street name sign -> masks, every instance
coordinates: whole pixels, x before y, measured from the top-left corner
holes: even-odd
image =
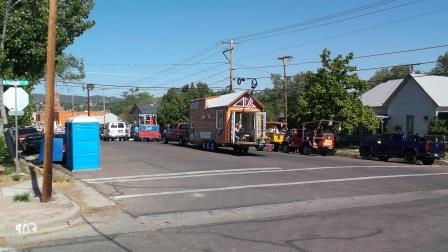
[[[26,80],[3,80],[3,85],[10,86],[28,86],[29,82]]]

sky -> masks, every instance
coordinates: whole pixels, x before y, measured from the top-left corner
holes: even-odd
[[[228,85],[229,65],[222,52],[230,45],[221,42],[234,38],[237,43],[234,50],[235,67],[234,76],[239,77],[249,77],[258,78],[258,89],[271,87],[270,73],[279,74],[283,72],[278,56],[292,55],[291,65],[287,69],[288,75],[319,68],[319,64],[299,64],[304,62],[317,61],[324,48],[328,48],[333,55],[353,53],[357,56],[435,46],[448,44],[448,34],[446,28],[448,13],[448,0],[300,0],[191,0],[187,1],[177,0],[97,0],[90,17],[97,24],[78,38],[64,51],[82,59],[85,63],[86,78],[81,82],[119,86],[104,90],[106,96],[118,96],[129,88],[122,86],[155,87],[146,91],[159,97],[170,87],[180,87],[188,83],[202,81],[214,88],[223,88]],[[435,61],[448,47],[352,60],[351,64],[360,69],[420,62]],[[283,34],[272,33],[258,39],[250,40],[244,35],[295,25],[292,29],[281,30]],[[86,94],[80,87],[57,87],[59,94]],[[375,70],[356,72],[364,79],[370,78]],[[416,70],[429,71],[435,64],[416,66]],[[332,18],[328,16],[357,8],[357,12],[352,11]],[[250,82],[243,82],[238,88],[250,88]],[[44,88],[39,85],[34,92],[43,94]],[[103,95],[103,90],[97,87],[92,93]],[[254,66],[273,66],[264,68],[246,69]],[[180,63],[189,65],[171,65]]]

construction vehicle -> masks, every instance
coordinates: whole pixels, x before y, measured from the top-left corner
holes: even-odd
[[[280,147],[281,147],[285,140],[285,136],[287,132],[285,123],[281,122],[266,122],[266,138],[267,136],[266,144],[270,144],[273,145],[272,150],[275,152],[279,151]]]
[[[281,147],[282,151],[286,153],[293,151],[294,152],[298,152],[304,155],[308,155],[312,153],[318,153],[322,155],[334,154],[335,142],[335,133],[340,131],[341,124],[337,121],[331,120],[319,120],[311,122],[307,122],[300,124],[298,128],[292,129],[289,131]]]

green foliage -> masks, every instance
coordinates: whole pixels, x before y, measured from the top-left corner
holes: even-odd
[[[344,132],[350,133],[357,127],[362,127],[373,133],[379,126],[379,121],[371,108],[363,105],[358,96],[368,89],[367,83],[359,78],[356,74],[348,74],[357,68],[348,65],[353,58],[353,54],[351,53],[344,57],[340,55],[332,59],[329,50],[325,49],[321,55],[322,67],[315,73],[311,72],[307,72],[304,77],[304,84],[303,89],[296,101],[292,101],[299,105],[298,116],[303,121],[309,121],[321,119],[334,119],[342,122],[342,128]]]
[[[188,121],[189,115],[189,104],[190,100],[216,95],[208,86],[207,84],[199,82],[200,83],[193,83],[184,86],[180,89],[169,89],[167,93],[162,97],[160,105],[158,112],[159,120],[160,125],[166,125],[178,121]]]
[[[130,114],[134,104],[158,104],[158,99],[151,95],[147,92],[139,92],[138,88],[132,88],[128,91],[123,92],[121,96],[122,96],[123,100],[113,103],[110,108],[112,113],[116,114],[118,116],[123,120],[128,122],[133,123],[132,119]]]
[[[6,161],[9,155],[6,144],[5,138],[4,136],[0,136],[0,163],[2,163]]]
[[[62,81],[69,80],[80,80],[85,78],[84,63],[82,59],[74,57],[74,56],[70,54],[65,54],[63,53],[57,57],[56,72],[57,79]]]
[[[48,1],[21,1],[10,10],[10,17],[7,21],[7,30],[5,40],[5,50],[2,58],[0,59],[2,67],[0,71],[3,76],[11,78],[23,78],[29,80],[34,83],[44,76],[44,68],[46,59],[48,8]],[[75,38],[79,36],[88,29],[94,26],[94,21],[89,20],[89,14],[94,4],[93,0],[73,0],[71,1],[58,1],[58,7],[57,44],[56,49],[57,55],[62,55],[62,51],[68,46],[73,44]],[[5,6],[7,1],[3,1],[1,5],[1,20],[3,20]]]
[[[444,53],[446,54],[441,55],[438,57],[438,61],[436,65],[432,70],[432,74],[448,76],[448,52]]]
[[[438,117],[434,117],[431,121],[428,128],[428,134],[431,135],[441,135],[448,136],[448,122],[447,120],[443,120]]]
[[[31,84],[27,90],[30,93],[36,83],[45,76],[48,18],[48,1],[11,1],[15,4],[9,8],[7,6],[8,1],[1,1],[0,6],[0,17],[1,23],[0,28],[6,27],[5,31],[0,32],[0,34],[5,33],[5,36],[0,36],[1,43],[4,43],[4,51],[0,53],[0,75],[5,79],[27,79]],[[58,1],[57,37],[56,54],[59,60],[65,57],[61,54],[65,48],[73,43],[76,38],[83,34],[84,31],[94,26],[95,22],[89,19],[89,14],[94,5],[94,0],[73,0],[69,1]],[[32,108],[24,118],[22,124],[26,125],[31,118]],[[68,55],[67,65],[74,63],[72,56]],[[72,73],[64,77],[82,77],[82,74],[76,76]],[[9,14],[6,19],[5,13]],[[68,69],[73,69],[71,65]]]
[[[401,79],[405,78],[408,74],[412,72],[412,70],[411,66],[395,66],[391,68],[386,68],[376,71],[369,81],[373,83],[373,85],[375,85],[386,82],[386,81],[396,79]],[[415,73],[419,73],[418,71]]]
[[[29,193],[20,193],[22,194],[18,194],[14,196],[13,201],[16,202],[28,202],[29,200]]]

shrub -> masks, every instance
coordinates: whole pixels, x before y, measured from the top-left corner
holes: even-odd
[[[429,135],[443,135],[448,136],[448,122],[437,117],[434,117],[431,121],[429,125],[428,132]]]
[[[4,136],[0,136],[0,162],[2,162],[7,159],[7,158],[9,155]]]
[[[29,200],[29,193],[20,193],[22,194],[18,194],[14,196],[13,201],[16,202],[28,202]]]

